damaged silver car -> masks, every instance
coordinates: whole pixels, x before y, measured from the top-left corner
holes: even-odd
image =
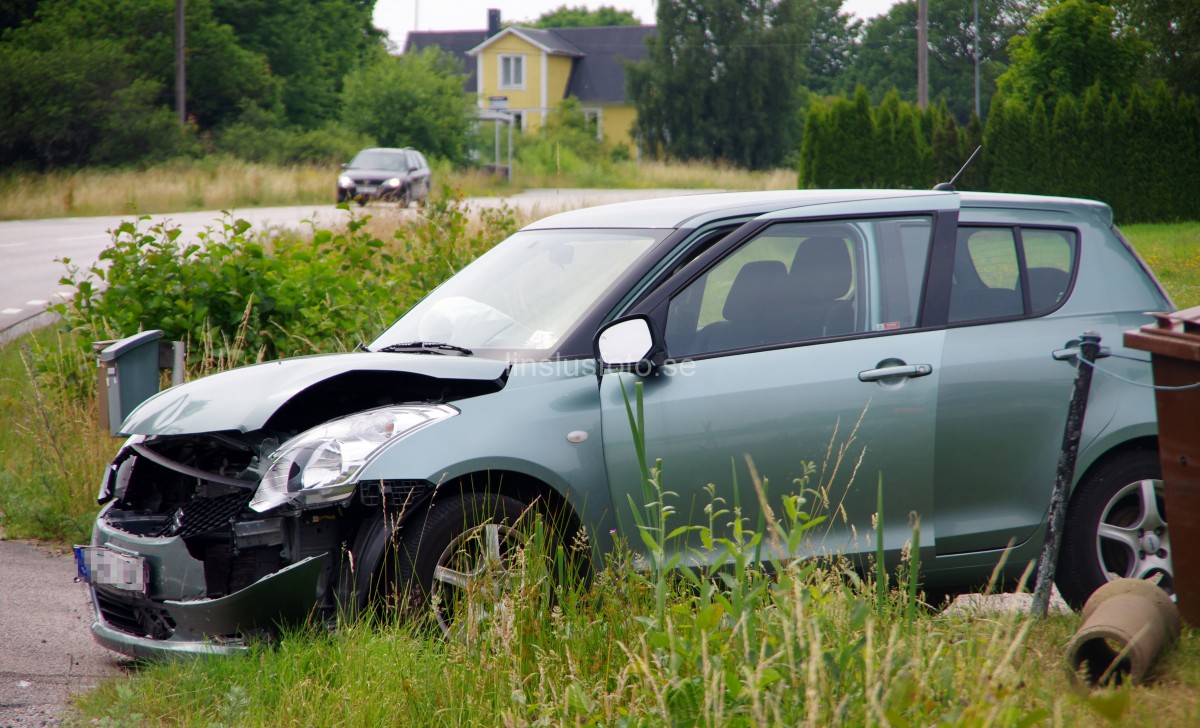
[[[922,576],[931,589],[969,588],[986,583],[999,562],[1010,582],[1039,554],[1075,368],[1069,352],[1080,332],[1098,331],[1115,356],[1102,364],[1119,377],[1096,376],[1085,422],[1059,572],[1059,587],[1076,604],[1111,576],[1170,576],[1170,542],[1161,502],[1152,393],[1148,355],[1122,348],[1122,332],[1149,321],[1143,312],[1172,309],[1168,297],[1113,226],[1111,209],[1093,201],[975,193],[870,190],[736,193],[653,200],[558,214],[527,226],[445,282],[360,352],[280,360],[216,374],[159,393],[139,406],[121,426],[128,439],[103,476],[93,538],[76,556],[95,603],[94,636],[104,646],[135,657],[235,651],[282,625],[380,605],[417,611],[447,632],[488,612],[455,613],[461,595],[484,583],[501,586],[535,515],[565,544],[587,541],[584,565],[622,539],[640,545],[631,504],[644,501],[624,394],[643,383],[646,452],[663,460],[676,525],[705,525],[713,492],[753,528],[762,515],[747,463],[771,483],[789,483],[853,429],[858,478],[835,481],[837,513],[803,553],[869,553],[880,476],[886,513],[920,515]],[[720,563],[727,555],[692,538],[670,544],[694,563]],[[910,533],[904,518],[885,523],[886,556],[894,565]]]

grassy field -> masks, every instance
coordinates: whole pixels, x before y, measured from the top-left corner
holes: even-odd
[[[1076,623],[1075,617],[1053,617],[1040,623],[1014,616],[947,617],[922,608],[901,586],[879,597],[870,582],[836,564],[789,565],[777,579],[749,567],[724,580],[669,578],[620,557],[587,588],[560,593],[549,603],[549,586],[539,574],[529,574],[500,619],[490,621],[470,643],[445,642],[402,625],[349,621],[333,633],[316,627],[285,636],[274,648],[258,647],[243,658],[144,667],[131,679],[111,682],[79,699],[77,722],[90,725],[495,725],[1076,725],[1089,724],[1186,726],[1200,723],[1200,636],[1190,629],[1161,665],[1154,685],[1083,695],[1073,692],[1064,669],[1064,646]],[[93,402],[78,396],[95,372],[87,358],[49,329],[0,348],[0,450],[6,457],[0,476],[0,525],[10,537],[84,541],[94,514],[95,483],[118,444],[97,426]],[[1200,223],[1127,226],[1124,230],[1181,306],[1200,305]],[[390,237],[387,221],[373,221],[381,238]]]
[[[1147,224],[1123,226],[1121,229],[1162,283],[1179,309],[1200,306],[1200,222],[1169,224]]]
[[[0,176],[0,220],[177,212],[267,206],[333,204],[337,167],[298,166],[276,167],[227,158],[214,157],[191,161],[177,161],[143,170],[115,170],[93,169],[42,174],[14,173]],[[665,188],[750,190],[795,188],[795,172],[787,169],[757,172],[698,163],[621,162],[568,175],[534,175],[517,168],[512,186],[479,170],[451,170],[446,164],[434,168],[435,179],[468,196],[509,194],[528,188]]]

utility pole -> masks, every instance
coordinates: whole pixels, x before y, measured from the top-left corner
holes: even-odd
[[[181,128],[186,128],[186,92],[185,51],[185,0],[175,0],[175,58],[176,68],[175,95],[176,107],[179,117]]]
[[[974,0],[974,75],[975,111],[976,117],[982,121],[980,94],[980,56],[979,45],[980,41],[979,28],[978,0]]]
[[[917,91],[917,104],[923,110],[927,107],[928,99],[928,0],[918,0],[918,23],[917,34],[918,38],[917,59],[918,70]]]

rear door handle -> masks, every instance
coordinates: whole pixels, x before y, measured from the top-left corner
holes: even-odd
[[[934,369],[928,364],[917,364],[915,365],[903,365],[883,367],[859,372],[858,379],[863,382],[874,382],[887,379],[916,378],[930,375]]]

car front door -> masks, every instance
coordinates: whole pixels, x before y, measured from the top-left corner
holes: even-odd
[[[640,549],[633,510],[660,496],[643,488],[627,407],[636,408],[635,386],[642,389],[645,452],[651,464],[662,459],[662,503],[670,508],[666,530],[685,525],[708,527],[725,537],[734,518],[753,531],[767,529],[770,518],[782,519],[784,494],[804,494],[804,509],[827,519],[806,534],[804,553],[853,553],[875,549],[872,521],[882,483],[885,541],[892,562],[911,535],[910,517],[932,514],[935,418],[944,329],[922,324],[923,288],[931,252],[939,240],[953,242],[957,197],[942,196],[873,206],[873,214],[799,218],[782,213],[757,220],[704,253],[638,306],[661,332],[668,362],[649,375],[609,372],[602,376],[601,393],[605,454],[611,490],[625,537]],[[701,563],[721,560],[719,549],[706,551],[696,531],[668,546]],[[928,527],[922,533],[923,551],[934,543]]]

